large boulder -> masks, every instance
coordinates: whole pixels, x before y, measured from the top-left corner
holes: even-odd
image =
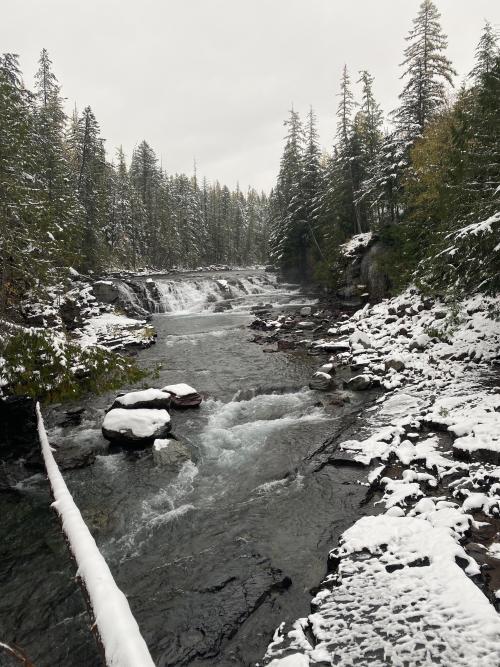
[[[92,286],[93,293],[97,300],[103,303],[120,307],[130,317],[141,319],[150,319],[150,312],[141,304],[136,290],[143,293],[137,285],[120,281],[101,280],[95,282]]]
[[[319,371],[314,374],[309,383],[309,388],[313,390],[327,391],[333,387],[333,380],[330,374],[323,372]]]
[[[113,403],[112,408],[135,409],[140,409],[144,408],[151,409],[167,409],[170,407],[171,397],[169,393],[153,388],[131,392],[118,396]]]
[[[349,390],[360,391],[366,390],[380,385],[380,380],[373,376],[366,374],[362,374],[354,377],[344,382],[344,386]]]
[[[166,410],[150,409],[132,409],[116,408],[111,410],[106,414],[102,426],[102,432],[104,437],[112,442],[128,445],[142,445],[152,443],[155,439],[166,437],[171,427],[169,414]]]
[[[182,408],[199,407],[202,401],[202,396],[192,387],[184,383],[180,383],[178,384],[165,386],[162,390],[164,392],[168,392],[171,397],[171,406],[178,408]]]
[[[191,459],[190,451],[185,445],[174,439],[155,439],[153,446],[153,459],[156,465],[174,468],[179,468],[187,461]]]

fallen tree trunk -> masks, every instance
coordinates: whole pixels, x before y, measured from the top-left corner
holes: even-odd
[[[54,499],[52,505],[59,515],[63,531],[78,568],[77,575],[80,579],[86,595],[90,613],[94,620],[93,629],[97,634],[107,667],[154,667],[153,661],[136,621],[131,612],[127,599],[117,586],[106,562],[99,550],[70,493],[54,458],[47,436],[39,404],[36,407],[40,442],[48,478]]]

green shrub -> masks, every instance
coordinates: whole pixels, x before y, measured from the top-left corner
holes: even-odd
[[[74,343],[68,343],[64,336],[57,332],[38,329],[25,329],[17,328],[0,338],[0,355],[3,359],[3,365],[0,369],[3,384],[9,393],[26,395],[50,402],[76,398],[88,392],[98,393],[118,387],[125,383],[135,382],[146,376],[146,372],[138,368],[132,360],[102,348],[93,347],[84,349]]]

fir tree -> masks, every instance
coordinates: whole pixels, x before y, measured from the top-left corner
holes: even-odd
[[[456,74],[449,59],[445,55],[447,40],[440,26],[440,15],[432,0],[422,0],[419,11],[407,38],[408,45],[404,53],[405,58],[401,66],[404,68],[401,78],[408,80],[400,96],[401,105],[395,113],[395,119],[398,127],[404,136],[411,140],[421,135],[423,129],[445,102],[446,83],[453,85],[452,77]]]

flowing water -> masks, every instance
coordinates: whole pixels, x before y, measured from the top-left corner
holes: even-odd
[[[161,365],[158,378],[149,382],[155,387],[184,381],[194,386],[206,398],[199,410],[172,413],[174,435],[188,444],[196,456],[176,473],[154,465],[150,450],[110,452],[99,431],[104,411],[114,397],[108,394],[79,403],[86,409],[82,423],[75,427],[56,427],[62,408],[48,413],[51,440],[79,448],[101,448],[94,465],[64,472],[65,478],[118,583],[127,596],[157,665],[252,665],[262,656],[275,628],[283,620],[308,614],[311,590],[324,576],[327,553],[343,530],[358,517],[365,488],[357,483],[360,470],[327,466],[313,474],[303,460],[363,409],[362,400],[343,409],[330,404],[326,396],[307,389],[308,379],[319,361],[303,352],[270,354],[249,340],[250,307],[261,301],[279,308],[308,301],[298,291],[274,284],[263,273],[239,272],[230,293],[231,310],[215,314],[214,309],[226,287],[207,277],[154,278],[161,296],[161,313],[152,318],[158,333],[157,344],[140,354],[140,362],[149,366]],[[0,496],[1,517],[0,538],[0,641],[14,641],[25,649],[37,667],[101,665],[90,631],[82,599],[50,502],[44,477],[38,474],[22,483],[17,493]]]

